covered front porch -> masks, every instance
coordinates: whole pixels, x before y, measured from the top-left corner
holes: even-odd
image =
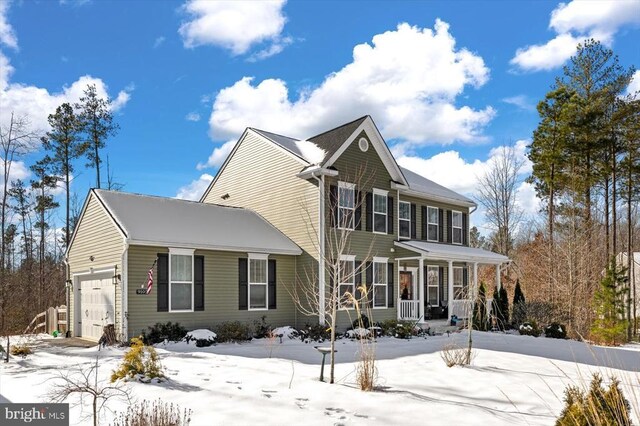
[[[397,311],[399,320],[410,320],[422,322],[429,320],[443,318],[449,320],[453,317],[470,318],[473,302],[478,288],[478,265],[494,265],[496,272],[496,283],[499,289],[501,285],[499,268],[510,260],[506,257],[483,249],[415,240],[394,242],[399,252],[396,258],[398,275],[398,296]],[[486,303],[491,306],[489,298]]]

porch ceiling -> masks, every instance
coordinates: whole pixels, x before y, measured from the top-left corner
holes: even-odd
[[[409,240],[405,241],[396,241],[393,243],[397,246],[414,252],[426,259],[487,264],[492,264],[497,265],[510,262],[509,258],[500,254],[478,248],[447,244],[434,243],[418,240]]]

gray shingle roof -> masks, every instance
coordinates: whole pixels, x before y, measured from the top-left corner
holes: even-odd
[[[169,198],[96,189],[93,190],[128,237],[132,244],[157,244],[167,246],[235,251],[273,253],[297,255],[301,253],[300,248],[276,228],[255,212],[247,209],[223,206]]]
[[[445,187],[405,168],[400,167],[402,172],[410,186],[410,189],[422,193],[450,199],[454,201],[458,201],[475,204],[475,202],[469,198]]]
[[[511,260],[506,256],[483,249],[458,245],[435,243],[418,240],[409,240],[405,241],[395,242],[394,244],[425,255],[428,258],[444,260],[458,260],[468,262],[473,262],[493,264],[505,263]]]

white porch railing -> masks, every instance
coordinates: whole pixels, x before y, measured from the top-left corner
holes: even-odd
[[[398,318],[401,320],[416,320],[420,319],[419,309],[420,301],[418,300],[398,300]]]

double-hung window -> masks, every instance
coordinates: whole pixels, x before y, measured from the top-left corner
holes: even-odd
[[[338,182],[338,228],[353,230],[354,228],[355,194],[355,184],[344,182]]]
[[[439,305],[439,266],[427,266],[427,300],[430,305],[435,306]]]
[[[340,300],[339,307],[346,308],[353,307],[353,301],[355,297],[355,256],[347,255],[342,255],[340,259],[338,275],[339,281],[339,288],[338,286]]]
[[[439,212],[438,208],[427,206],[427,240],[430,241],[438,241]]]
[[[388,258],[378,258],[374,257],[373,262],[373,278],[372,282],[373,286],[373,308],[387,308],[387,287],[388,283],[387,274],[388,268],[387,266]]]
[[[262,310],[267,309],[268,305],[268,288],[267,284],[268,276],[267,267],[268,269],[267,255],[261,254],[255,254],[251,253],[249,256],[248,269],[249,267],[248,275],[249,279],[248,284],[249,310]]]
[[[169,299],[170,303],[169,307],[169,311],[175,312],[186,311],[193,311],[194,291],[193,269],[194,267],[194,250],[188,249],[175,249],[171,248],[169,254],[170,258],[169,267]]]
[[[462,244],[462,234],[463,230],[462,223],[462,213],[458,211],[452,211],[452,244]]]
[[[460,300],[466,298],[466,289],[464,288],[463,277],[463,267],[453,267],[453,282],[454,300]]]
[[[399,236],[402,238],[411,238],[411,203],[403,201],[400,201],[399,206]]]
[[[374,188],[373,193],[373,233],[387,233],[387,205],[387,191],[380,190]]]

